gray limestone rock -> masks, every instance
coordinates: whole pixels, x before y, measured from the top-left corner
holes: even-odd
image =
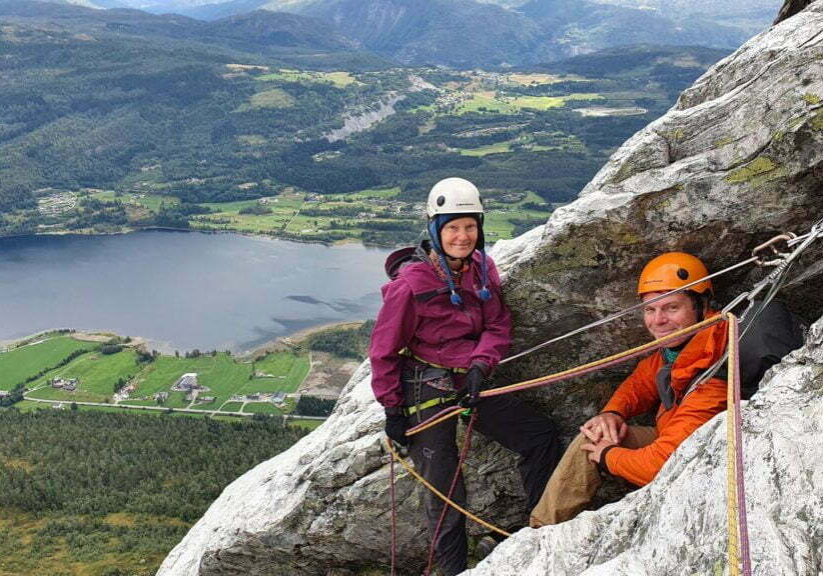
[[[624,143],[574,202],[556,211],[545,225],[509,242],[498,242],[492,253],[504,274],[505,292],[516,321],[514,351],[525,349],[635,303],[633,280],[646,260],[662,251],[680,249],[699,254],[715,271],[747,258],[756,245],[783,231],[806,232],[823,212],[823,2],[817,1],[795,16],[779,23],[712,68],[681,96],[675,108]],[[347,385],[331,419],[286,452],[256,467],[230,485],[161,565],[159,576],[385,574],[390,560],[389,463],[381,442],[383,416],[370,391],[368,366],[364,364]],[[474,571],[479,574],[645,574],[722,572],[725,532],[723,484],[724,430],[720,415],[685,443],[650,486],[563,526],[517,532]],[[777,369],[764,390],[744,409],[747,477],[749,483],[753,552],[757,575],[821,573],[822,477],[815,465],[821,458],[821,323],[816,324],[807,347]],[[518,529],[526,519],[512,455],[476,436],[466,468],[469,508],[507,529]],[[647,338],[637,317],[628,317],[500,367],[499,384],[537,377],[639,344]],[[601,407],[627,369],[623,368],[523,394],[552,416],[567,435]],[[422,491],[404,471],[398,471],[396,487],[399,574],[419,574],[425,563],[427,541],[420,509]],[[819,245],[800,260],[784,293],[792,309],[811,322],[823,314],[823,292],[819,291],[823,254]],[[749,265],[724,276],[715,282],[719,299],[727,302],[769,272]],[[602,497],[606,501],[618,494],[612,486]]]
[[[651,484],[626,496],[621,502],[585,513],[566,523],[534,530],[525,528],[498,546],[492,555],[468,573],[474,576],[521,576],[525,574],[556,574],[650,576],[677,574],[722,574],[727,565],[726,452],[726,413],[714,418],[683,443]],[[823,469],[819,464],[823,456],[823,317],[811,328],[805,346],[788,357],[765,376],[760,392],[742,408],[744,462],[752,574],[771,575],[815,576],[823,572]]]

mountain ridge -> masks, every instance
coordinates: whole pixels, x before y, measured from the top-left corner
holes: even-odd
[[[683,2],[674,8],[668,4],[594,0],[544,0],[480,2],[473,0],[258,0],[232,0],[214,3],[193,2],[141,5],[135,0],[121,0],[120,6],[141,6],[152,12],[176,11],[187,16],[211,21],[261,10],[302,14],[326,19],[339,34],[367,49],[403,65],[442,65],[461,68],[500,66],[528,66],[615,46],[648,42],[676,45],[699,45],[733,50],[748,37],[766,27],[780,0],[775,0],[773,9],[748,10],[745,0],[723,3],[724,10],[696,12]]]

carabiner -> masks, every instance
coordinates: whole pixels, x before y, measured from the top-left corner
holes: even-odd
[[[788,243],[797,238],[796,234],[790,232],[782,234],[776,236],[764,243],[756,247],[752,251],[752,256],[757,258],[756,264],[760,266],[776,266],[783,262],[789,254],[788,252],[779,252],[775,245],[782,241],[787,243],[786,248],[788,249]],[[767,249],[771,249],[771,256],[775,258],[770,260],[765,260],[759,253]]]

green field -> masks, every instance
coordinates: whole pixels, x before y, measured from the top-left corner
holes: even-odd
[[[179,199],[173,196],[143,193],[119,193],[113,190],[99,190],[91,193],[88,197],[105,202],[119,201],[129,205],[140,206],[153,211],[159,210],[162,205],[170,206],[179,204]]]
[[[114,391],[114,386],[119,378],[127,378],[136,373],[139,369],[136,365],[136,353],[130,349],[125,349],[116,354],[104,355],[98,352],[91,352],[78,357],[65,366],[52,370],[29,386],[35,389],[26,395],[32,398],[55,400],[95,402],[107,402],[111,397]],[[79,385],[77,391],[69,392],[49,386],[48,379],[59,377],[64,379],[75,378],[79,380]]]
[[[491,154],[511,152],[511,141],[507,141],[470,149],[460,149],[460,154],[462,155],[476,157],[482,157]]]
[[[564,106],[570,101],[596,101],[605,99],[599,93],[578,93],[562,96],[520,96],[514,97],[506,96],[490,91],[469,92],[457,106],[456,114],[476,113],[499,114],[516,114],[527,109],[543,111]]]
[[[291,418],[286,422],[290,426],[298,426],[312,430],[316,429],[318,427],[324,423],[320,420],[308,419],[302,419],[298,418],[292,419]]]
[[[230,400],[236,395],[290,393],[296,391],[309,373],[310,365],[308,354],[288,350],[271,353],[254,361],[238,360],[226,353],[193,357],[159,356],[147,363],[139,363],[136,350],[126,347],[118,353],[105,355],[98,351],[95,343],[77,341],[68,336],[51,336],[41,341],[0,354],[0,367],[3,377],[13,384],[61,362],[70,352],[81,351],[80,355],[59,368],[51,368],[28,385],[27,398],[63,402],[92,402],[111,405],[115,409],[115,385],[120,381],[134,387],[127,398],[118,402],[125,406],[158,406],[157,393],[169,393],[161,406],[173,409],[187,408],[206,411],[223,410],[229,412],[241,411],[242,403]],[[197,383],[205,388],[198,392],[198,403],[186,398],[186,392],[171,390],[173,386],[184,373],[197,373]],[[281,413],[280,409],[266,402],[247,404],[244,411],[248,413]],[[77,390],[69,391],[51,387],[51,380],[56,377],[77,379],[79,383]],[[287,400],[285,410],[291,410],[295,402]],[[201,400],[207,397],[215,398],[208,403]]]
[[[240,412],[243,404],[238,402],[228,402],[221,407],[221,411],[226,412]]]
[[[518,97],[510,101],[510,104],[518,109],[526,109],[545,110],[565,106],[567,102],[574,101],[591,101],[604,100],[601,95],[594,93],[577,93],[566,96],[548,97],[550,96],[524,96]]]
[[[286,227],[295,217],[304,204],[304,194],[284,194],[276,197],[253,200],[219,203],[207,203],[202,205],[210,209],[212,213],[199,216],[192,220],[192,228],[206,230],[230,229],[244,232],[268,234],[284,231]],[[239,214],[242,209],[260,205],[271,209],[271,213],[262,215],[250,214]]]
[[[334,194],[326,195],[325,198],[329,201],[345,202],[376,199],[390,199],[395,198],[399,195],[401,191],[400,187],[393,187],[382,189],[368,189],[346,194]]]
[[[350,73],[345,71],[327,72],[305,71],[289,69],[281,69],[276,72],[257,76],[257,80],[265,82],[281,81],[286,82],[298,82],[309,83],[316,82],[333,84],[338,87],[343,88],[352,84],[359,83]]]
[[[35,375],[45,368],[52,368],[74,352],[82,350],[91,350],[97,347],[96,343],[76,340],[70,336],[47,337],[0,354],[0,390],[10,390],[16,385]]]
[[[202,230],[236,230],[256,234],[279,235],[323,242],[353,241],[377,226],[392,226],[404,219],[407,223],[404,228],[407,237],[416,236],[425,224],[421,216],[410,212],[411,202],[400,198],[400,187],[380,189],[366,189],[345,195],[331,194],[322,196],[291,193],[265,199],[203,204],[212,213],[196,216],[192,221],[192,228]],[[462,155],[481,157],[492,154],[511,152],[514,144],[524,150],[533,151],[563,149],[580,149],[580,141],[571,136],[558,133],[534,138],[522,138],[473,149],[458,149]],[[534,218],[537,214],[508,206],[493,217],[493,232],[490,241],[511,238],[517,229],[512,219]],[[271,213],[260,215],[239,213],[242,209],[260,205],[271,209]],[[545,203],[540,196],[530,192],[525,202]],[[499,193],[490,190],[485,196],[492,199]],[[542,213],[538,215],[545,220],[549,214]]]
[[[289,393],[295,392],[308,374],[310,367],[309,356],[290,352],[284,352],[276,354],[270,354],[261,360],[255,361],[254,366],[256,372],[261,376],[247,382],[244,389],[250,392],[273,391],[281,391]],[[262,386],[267,386],[266,390],[259,389]]]
[[[278,408],[271,404],[263,402],[254,402],[252,403],[248,403],[244,406],[243,411],[244,413],[259,414],[280,414],[282,413]]]
[[[497,98],[493,92],[477,92],[464,99],[459,105],[456,112],[458,114],[476,113],[503,114],[513,114],[518,111],[518,107],[508,102],[503,101]]]
[[[295,99],[288,93],[280,89],[272,89],[265,91],[259,92],[253,95],[250,100],[249,106],[254,109],[264,108],[271,109],[288,108],[295,105]]]
[[[510,83],[524,86],[545,85],[549,85],[561,82],[583,82],[590,81],[583,77],[575,75],[556,75],[541,73],[524,73],[520,74],[511,74],[506,78]]]

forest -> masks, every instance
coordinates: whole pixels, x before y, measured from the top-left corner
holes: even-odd
[[[4,574],[73,574],[72,564],[86,564],[89,575],[153,574],[168,550],[176,544],[227,484],[257,464],[288,448],[306,433],[302,428],[284,426],[280,417],[259,415],[241,423],[166,414],[136,415],[99,412],[42,410],[26,414],[9,408],[0,412],[0,487],[0,551]]]

